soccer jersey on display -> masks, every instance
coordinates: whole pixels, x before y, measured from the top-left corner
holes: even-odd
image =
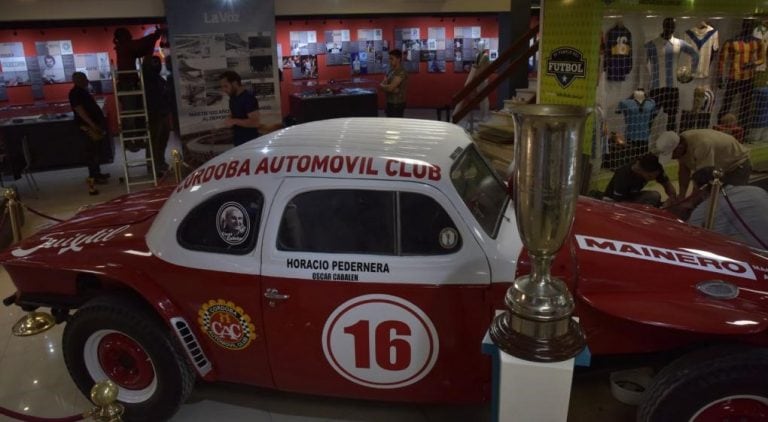
[[[694,27],[685,32],[685,40],[697,50],[699,54],[699,59],[698,66],[693,67],[690,59],[686,59],[685,63],[692,69],[692,73],[695,78],[707,78],[709,75],[709,70],[713,53],[719,50],[719,35],[717,30],[708,25]]]
[[[662,37],[658,37],[648,42],[644,45],[648,61],[651,83],[650,88],[653,89],[664,87],[677,87],[676,73],[679,66],[680,53],[684,53],[690,56],[692,61],[691,64],[692,68],[697,68],[699,63],[699,54],[690,44],[678,38],[672,36],[669,40]]]

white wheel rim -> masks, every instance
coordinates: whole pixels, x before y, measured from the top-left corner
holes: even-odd
[[[91,377],[95,382],[110,379],[103,369],[99,359],[98,349],[101,342],[107,335],[115,333],[128,337],[141,346],[141,343],[124,333],[114,330],[98,330],[90,335],[86,341],[83,348],[83,356],[85,365],[88,372]],[[155,374],[150,384],[145,388],[138,390],[130,390],[125,388],[119,387],[118,400],[125,403],[141,403],[151,398],[155,393],[157,389],[157,371],[150,357],[150,363]]]
[[[696,422],[696,419],[706,411],[714,406],[718,405],[725,401],[742,399],[746,399],[756,401],[764,405],[768,406],[768,397],[759,396],[753,395],[733,395],[731,396],[723,397],[709,403],[700,409],[690,418],[689,422]]]

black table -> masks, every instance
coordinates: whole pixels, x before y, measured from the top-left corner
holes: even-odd
[[[342,117],[378,117],[378,105],[377,92],[370,90],[357,90],[352,93],[326,94],[322,95],[302,94],[294,94],[290,96],[290,114],[300,123]]]
[[[6,121],[0,125],[0,137],[4,143],[6,158],[4,172],[13,174],[15,179],[19,179],[26,164],[22,144],[25,136],[29,147],[31,160],[30,171],[41,171],[77,167],[83,167],[87,165],[86,149],[88,140],[83,137],[80,130],[74,122],[71,113],[67,113],[47,118],[32,118],[16,117]],[[100,163],[112,163],[114,156],[113,145],[109,136],[102,143],[100,158]]]

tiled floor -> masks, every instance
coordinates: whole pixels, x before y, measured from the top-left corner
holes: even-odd
[[[290,394],[256,388],[224,384],[210,385],[198,384],[190,399],[172,420],[179,421],[212,421],[216,420],[261,422],[380,421],[418,422],[431,421],[489,421],[489,406],[443,406],[401,405]],[[41,335],[23,338],[11,337],[10,328],[23,314],[18,307],[4,307],[0,305],[0,406],[31,415],[46,417],[61,417],[83,412],[92,406],[80,393],[70,379],[62,359],[60,342],[63,326],[59,326]],[[125,187],[116,182],[123,168],[116,162],[102,169],[112,174],[113,183],[99,187],[101,195],[88,197],[84,181],[86,170],[82,168],[34,174],[41,188],[36,199],[23,179],[15,182],[25,204],[58,218],[70,217],[82,205],[108,200],[125,192]],[[634,419],[634,408],[616,402],[610,395],[607,370],[598,369],[578,373],[574,382],[569,421],[625,421]],[[39,217],[27,213],[24,233],[29,235],[49,223]],[[5,270],[0,270],[0,297],[6,297],[15,291]],[[421,112],[425,117],[434,118],[430,109]],[[0,416],[0,421],[11,420]]]

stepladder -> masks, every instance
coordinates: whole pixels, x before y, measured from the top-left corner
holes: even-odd
[[[138,70],[113,70],[113,82],[121,148],[123,156],[124,175],[123,179],[128,193],[139,186],[146,185],[157,186],[157,176],[153,152],[143,72]],[[144,156],[140,155],[141,150],[145,151]]]

